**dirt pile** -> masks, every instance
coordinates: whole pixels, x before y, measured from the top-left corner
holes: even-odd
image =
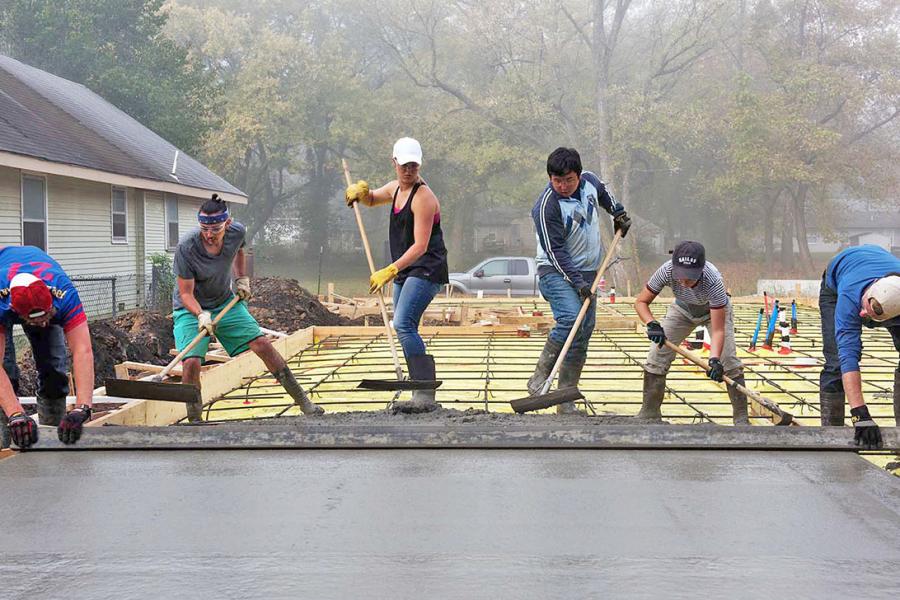
[[[362,324],[362,319],[353,320],[334,314],[319,302],[316,296],[301,286],[298,281],[291,279],[268,277],[254,278],[252,284],[253,296],[249,304],[250,311],[262,327],[291,334],[300,329],[315,325],[331,326]]]
[[[162,365],[170,362],[169,350],[174,347],[172,317],[153,312],[139,310],[124,314],[114,319],[89,322],[95,366],[95,387],[102,386],[106,378],[114,376],[114,368],[116,364],[126,361],[134,361]],[[21,373],[19,394],[25,396],[36,395],[37,375],[30,347],[26,344],[20,356],[19,363]]]

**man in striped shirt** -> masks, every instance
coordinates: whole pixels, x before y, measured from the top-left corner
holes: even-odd
[[[613,227],[625,237],[631,221],[622,205],[610,195],[602,181],[592,172],[583,171],[579,153],[571,148],[557,148],[548,156],[547,167],[549,182],[532,209],[538,245],[536,260],[541,294],[550,303],[556,323],[549,335],[534,372],[527,385],[530,394],[535,395],[539,393],[560,353],[584,302],[590,298],[591,304],[560,369],[559,388],[577,387],[586,357],[588,345],[595,324],[596,299],[590,290],[603,254],[600,236],[601,208],[613,218]],[[577,412],[573,401],[557,406],[558,413],[569,414]]]
[[[661,406],[665,389],[666,375],[676,354],[664,344],[666,340],[678,345],[699,325],[709,325],[711,335],[708,377],[717,382],[723,381],[723,375],[727,375],[737,383],[744,385],[743,367],[736,354],[732,308],[722,277],[714,265],[705,260],[705,250],[702,244],[692,241],[685,241],[678,244],[673,252],[672,260],[662,265],[653,275],[636,299],[635,308],[640,318],[647,326],[647,334],[652,343],[644,366],[643,389],[643,402],[638,418],[661,421]],[[734,425],[748,425],[747,398],[733,386],[728,386],[728,393],[733,409]],[[662,324],[652,314],[650,305],[666,285],[672,289],[675,300],[669,307]]]

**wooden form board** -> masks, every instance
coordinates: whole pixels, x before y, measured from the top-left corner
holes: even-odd
[[[265,371],[265,366],[261,359],[252,352],[248,351],[236,357],[227,363],[221,363],[201,373],[201,392],[204,403],[208,402],[240,387],[246,379]],[[145,426],[168,425],[186,416],[186,408],[185,404],[144,400],[136,400],[127,404],[118,410],[89,423],[88,426],[118,425]],[[272,341],[273,345],[283,357],[289,358],[312,343],[314,334],[310,326],[285,338],[279,338]],[[103,401],[96,397],[94,401]]]

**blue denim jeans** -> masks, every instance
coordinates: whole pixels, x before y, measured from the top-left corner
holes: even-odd
[[[819,305],[823,343],[823,352],[825,363],[820,374],[820,390],[827,392],[843,392],[842,374],[836,338],[834,315],[838,298],[837,292],[826,286],[824,275],[820,288]],[[883,325],[890,333],[896,350],[900,353],[900,324],[896,325],[893,319]],[[900,371],[900,361],[896,370]]]
[[[553,272],[541,276],[539,280],[539,287],[542,295],[550,304],[556,324],[549,334],[549,338],[560,345],[564,344],[572,328],[583,303],[576,289],[571,285],[558,273]],[[582,323],[563,362],[583,362],[586,358],[589,342],[595,325],[596,315],[596,297],[594,297]],[[593,281],[595,273],[591,272],[583,272],[586,281]]]
[[[44,398],[51,399],[65,398],[69,392],[67,369],[67,352],[64,333],[60,325],[49,325],[45,327],[35,327],[23,326],[24,331],[30,343],[39,377],[37,395]],[[7,342],[3,364],[5,370],[18,394],[19,372],[15,362],[15,353],[12,341],[12,326],[8,325],[6,330]]]
[[[394,327],[403,350],[405,357],[426,354],[426,349],[424,343],[418,332],[419,323],[423,314],[434,297],[440,291],[442,284],[433,283],[427,280],[415,277],[407,277],[403,283],[394,283],[393,289],[394,315],[393,319]]]

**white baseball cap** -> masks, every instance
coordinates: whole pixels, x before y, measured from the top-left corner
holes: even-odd
[[[900,275],[890,275],[876,280],[866,291],[863,296],[863,310],[859,316],[866,316],[866,308],[871,308],[872,319],[879,322],[888,320],[900,315]]]
[[[397,162],[400,165],[411,163],[422,164],[422,150],[419,142],[413,138],[405,137],[397,140],[394,145],[392,156]]]

